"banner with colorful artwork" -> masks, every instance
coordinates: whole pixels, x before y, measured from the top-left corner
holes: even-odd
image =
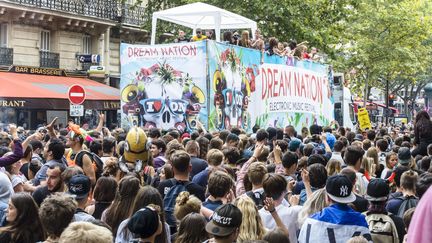
[[[196,129],[198,119],[203,125],[207,124],[207,102],[206,61],[206,42],[185,43],[149,46],[150,45],[139,45],[121,44],[120,50],[121,72],[121,79],[120,83],[121,97],[122,127],[128,127],[132,125],[143,126],[147,128],[155,127],[166,130],[174,127],[182,131]]]
[[[256,78],[259,73],[259,69],[261,58],[261,54],[256,50],[218,43],[213,41],[208,41],[208,59],[210,83],[210,103],[209,130],[217,130],[228,129],[232,127],[241,127],[249,132],[254,124],[252,117],[253,112],[250,105],[257,101],[251,99],[251,95],[256,92]]]
[[[215,130],[228,129],[232,127],[240,127],[248,131],[255,125],[262,127],[272,126],[277,127],[283,127],[287,125],[293,125],[297,130],[315,124],[325,125],[334,119],[334,109],[329,79],[330,72],[326,66],[306,61],[297,61],[293,58],[282,58],[274,55],[270,56],[255,50],[208,41],[208,58],[210,82],[210,103],[209,130]]]

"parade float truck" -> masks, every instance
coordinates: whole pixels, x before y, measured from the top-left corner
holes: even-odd
[[[343,73],[333,73],[333,85],[334,109],[335,119],[339,125],[347,128],[354,129],[356,122],[356,116],[354,106],[353,98],[351,93],[349,89],[345,85]]]
[[[327,125],[334,119],[333,75],[328,66],[308,61],[298,61],[294,58],[263,54],[257,50],[211,41],[153,45],[139,45],[121,44],[121,100],[122,126],[127,127],[133,125],[142,126],[147,128],[156,127],[164,130],[176,128],[182,131],[191,131],[202,125],[211,131],[227,129],[238,127],[250,132],[255,125],[262,127],[282,127],[292,124],[297,130],[314,124]]]

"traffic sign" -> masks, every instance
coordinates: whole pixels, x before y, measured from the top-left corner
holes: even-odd
[[[82,63],[99,63],[101,60],[101,56],[96,54],[89,54],[87,55],[78,55],[76,56],[79,62]]]
[[[71,85],[68,91],[68,97],[70,102],[75,105],[79,105],[83,103],[86,97],[86,94],[84,88],[80,85]]]
[[[75,117],[79,117],[84,115],[84,106],[82,105],[78,105],[70,104],[70,116]]]

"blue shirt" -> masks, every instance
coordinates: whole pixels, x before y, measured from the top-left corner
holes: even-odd
[[[221,200],[213,201],[209,200],[211,199],[206,199],[206,200],[202,205],[208,209],[213,210],[211,211],[215,211],[219,206],[223,205],[223,203]]]
[[[192,182],[197,184],[205,188],[207,187],[209,174],[209,169],[207,166],[207,168],[197,174],[192,178]]]

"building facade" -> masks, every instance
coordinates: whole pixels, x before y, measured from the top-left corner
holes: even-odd
[[[69,76],[88,76],[87,72],[91,66],[98,66],[100,71],[97,76],[90,78],[99,82],[118,88],[120,75],[120,42],[137,43],[146,43],[149,38],[149,33],[141,28],[145,24],[144,7],[138,6],[131,8],[134,2],[129,0],[125,5],[116,0],[0,0],[0,71],[10,71],[12,67],[30,67],[41,68],[35,74],[47,74],[47,70],[57,69],[65,72]],[[46,122],[52,116],[41,109],[37,111],[25,111],[26,115],[14,114],[16,121],[25,120],[33,127],[37,123]],[[19,113],[19,109],[15,107],[4,107],[0,108],[0,123],[13,122],[11,109]],[[81,55],[99,55],[99,62],[89,63],[81,63],[78,57]],[[20,116],[30,117],[27,119],[20,119]],[[116,119],[113,112],[110,119]],[[61,116],[66,118],[64,112]]]

